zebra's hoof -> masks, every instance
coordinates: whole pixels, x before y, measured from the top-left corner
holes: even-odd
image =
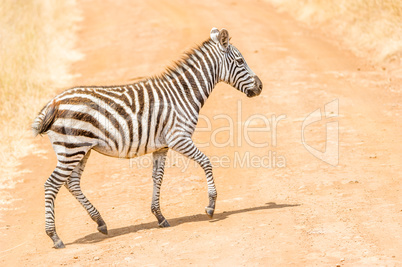
[[[214,209],[209,207],[207,207],[206,206],[205,211],[209,218],[212,218],[214,213]]]
[[[170,225],[166,219],[164,220],[160,223],[159,222],[159,227],[163,228],[168,227],[170,227]]]
[[[54,243],[54,248],[58,249],[65,248],[65,246],[63,242],[61,242],[63,241],[59,239],[59,240]]]
[[[107,227],[105,223],[104,225],[98,226],[97,228],[99,232],[105,235],[109,234],[108,233]]]

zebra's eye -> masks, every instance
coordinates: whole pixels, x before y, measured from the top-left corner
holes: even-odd
[[[243,58],[237,58],[236,61],[238,65],[243,65],[244,63],[244,62]]]

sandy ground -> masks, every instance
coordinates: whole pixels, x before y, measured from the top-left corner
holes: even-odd
[[[77,201],[62,187],[57,199],[56,222],[58,232],[67,247],[56,251],[44,231],[44,198],[43,185],[56,163],[54,153],[47,137],[34,139],[37,149],[22,161],[20,182],[13,192],[14,202],[2,211],[3,216],[0,226],[0,266],[75,265],[150,265],[194,264],[199,265],[308,265],[331,266],[339,265],[370,266],[377,265],[402,266],[401,136],[402,92],[398,72],[372,66],[321,37],[321,33],[308,30],[284,14],[279,14],[265,2],[253,0],[246,3],[225,0],[219,3],[194,1],[162,1],[158,3],[139,1],[134,4],[130,1],[83,1],[78,3],[83,15],[77,48],[86,57],[72,67],[72,73],[81,75],[73,82],[77,85],[123,84],[135,77],[159,73],[185,50],[206,39],[212,27],[227,28],[235,44],[265,85],[260,97],[250,99],[226,84],[219,84],[201,112],[211,120],[211,130],[197,131],[193,137],[197,143],[233,141],[231,146],[219,147],[212,144],[201,149],[208,156],[229,159],[229,166],[216,167],[214,171],[218,194],[217,208],[212,221],[203,212],[208,199],[203,169],[192,164],[183,172],[182,157],[171,153],[175,165],[166,170],[162,193],[162,210],[172,227],[161,230],[150,210],[152,188],[151,171],[146,156],[138,168],[139,162],[110,158],[92,152],[82,182],[83,191],[101,213],[109,228],[108,237],[98,233],[95,225]],[[339,144],[339,164],[332,166],[313,156],[304,146],[301,139],[303,120],[316,109],[321,109],[322,119],[304,128],[305,140],[314,149],[325,150],[327,137],[326,125],[339,126],[339,139],[327,141]],[[241,131],[252,114],[259,114],[269,119],[270,128],[249,134],[249,138],[256,143],[270,142],[264,148],[250,145]],[[227,114],[233,119],[234,133],[222,131],[213,135],[212,131],[230,126],[227,120],[214,117],[219,114]],[[246,155],[257,158],[254,165],[235,166],[237,159]],[[339,104],[339,115],[332,111],[324,106],[330,102]],[[265,127],[264,120],[254,119],[250,127]],[[258,167],[258,160],[265,156],[266,167]],[[200,120],[200,127],[206,127],[205,120]]]

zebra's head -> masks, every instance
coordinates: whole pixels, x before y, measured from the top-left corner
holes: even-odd
[[[212,28],[210,35],[211,38],[215,43],[223,57],[219,70],[219,77],[220,81],[224,81],[234,87],[238,90],[244,93],[249,97],[257,96],[261,93],[263,86],[261,81],[258,77],[250,68],[246,62],[244,58],[240,52],[236,47],[229,43],[230,38],[227,30],[223,28],[220,32],[217,28]]]

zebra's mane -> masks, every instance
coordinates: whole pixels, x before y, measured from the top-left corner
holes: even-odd
[[[201,45],[197,45],[185,52],[181,59],[173,61],[172,65],[165,68],[165,71],[157,75],[152,76],[145,80],[162,80],[171,79],[185,72],[187,68],[191,68],[200,58],[200,55],[205,55],[208,50],[202,49],[206,44],[210,44],[212,40],[210,37],[209,39],[205,40]]]

